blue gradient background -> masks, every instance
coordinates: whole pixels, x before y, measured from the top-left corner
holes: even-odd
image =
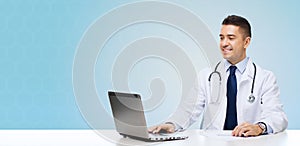
[[[82,129],[89,128],[82,117],[76,104],[72,86],[72,65],[77,46],[84,33],[95,20],[116,7],[133,1],[116,0],[112,1],[89,0],[85,1],[77,0],[68,1],[52,0],[45,1],[35,0],[0,0],[0,7],[0,96],[0,129]],[[199,16],[205,22],[217,41],[221,22],[228,14],[236,14],[244,16],[249,19],[253,29],[253,39],[247,53],[256,63],[265,68],[274,72],[277,77],[281,92],[281,99],[289,119],[289,129],[300,129],[300,112],[297,108],[300,103],[299,85],[300,81],[299,72],[300,62],[298,58],[300,51],[298,45],[300,30],[300,17],[297,13],[300,5],[296,0],[278,1],[271,0],[259,1],[243,1],[237,0],[220,2],[216,0],[206,1],[191,0],[187,1],[174,0],[169,1],[184,7]]]

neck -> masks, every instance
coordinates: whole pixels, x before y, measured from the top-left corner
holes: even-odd
[[[246,55],[242,55],[244,56],[237,60],[230,60],[232,61],[228,60],[227,60],[230,64],[235,65],[237,64],[246,58]]]

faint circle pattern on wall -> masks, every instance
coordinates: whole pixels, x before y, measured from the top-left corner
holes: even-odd
[[[113,140],[96,130],[102,128],[101,123],[106,122],[113,122],[112,117],[106,111],[99,100],[95,83],[95,66],[98,57],[106,43],[113,35],[123,28],[128,26],[146,22],[160,23],[178,29],[194,41],[205,56],[209,65],[215,65],[220,58],[217,44],[210,31],[197,15],[182,7],[172,3],[166,2],[148,1],[131,3],[115,8],[98,19],[89,27],[83,36],[78,46],[73,63],[73,89],[77,104],[82,115],[91,128],[95,130],[100,135],[109,140]],[[181,47],[167,38],[151,36],[136,40],[127,46],[117,55],[112,68],[111,75],[111,79],[113,86],[113,90],[131,91],[128,85],[128,76],[138,63],[151,58],[162,60],[171,66],[176,72],[179,77],[181,84],[181,97],[184,98],[194,83],[197,75],[193,61],[194,58],[190,58]],[[145,111],[152,110],[159,106],[164,101],[166,84],[161,77],[153,77],[149,84],[152,96],[143,101]],[[120,76],[119,72],[125,73]],[[117,143],[121,142],[113,141]]]

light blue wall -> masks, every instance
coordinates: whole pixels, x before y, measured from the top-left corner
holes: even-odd
[[[61,128],[65,129],[72,128],[79,129],[88,127],[76,105],[72,82],[72,71],[73,61],[78,45],[86,30],[99,18],[115,8],[132,1],[126,1],[121,0],[109,1],[89,0],[85,1],[77,0],[68,1],[54,0],[43,1],[37,0],[0,0],[0,116],[0,129],[54,129]],[[300,62],[298,56],[300,52],[298,47],[300,19],[298,12],[300,4],[296,0],[280,1],[269,0],[243,1],[237,0],[220,2],[215,0],[205,1],[192,0],[188,1],[168,1],[183,7],[198,16],[207,26],[217,42],[221,21],[229,14],[238,14],[246,17],[252,25],[253,35],[252,43],[248,49],[248,53],[258,65],[274,72],[277,77],[281,92],[281,99],[289,119],[289,129],[299,129],[300,113],[297,108],[300,101],[299,85],[300,81],[299,72]],[[180,37],[178,30],[160,24],[140,24],[121,31],[109,40],[103,51],[104,55],[100,55],[94,72],[100,75],[95,77],[96,85],[103,107],[107,110],[106,114],[110,115],[106,94],[106,90],[112,87],[111,78],[106,78],[105,73],[110,71],[102,71],[100,67],[114,65],[109,63],[114,61],[109,59],[114,58],[124,45],[140,37],[154,36],[169,37],[181,46],[193,48],[188,39]],[[143,72],[143,65],[149,63],[153,67],[158,66],[159,70],[168,71],[171,75],[175,74],[173,69],[159,60],[138,64],[136,68],[129,77],[130,90],[144,93],[147,97],[147,85],[141,81],[148,82],[143,77],[149,75],[165,77],[165,82],[171,84],[166,90],[168,96],[156,110],[148,113],[147,119],[152,124],[160,122],[162,116],[167,116],[175,109],[180,99],[169,99],[172,95],[172,88],[180,88],[180,80],[175,80],[172,85],[173,76],[153,72]],[[192,49],[186,52],[195,59],[197,51]],[[114,127],[112,122],[103,123],[104,128]],[[140,71],[144,73],[144,76],[140,75]]]

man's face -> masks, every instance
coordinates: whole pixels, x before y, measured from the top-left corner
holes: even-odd
[[[231,64],[235,64],[243,60],[246,56],[246,49],[248,46],[250,42],[250,37],[244,37],[244,34],[242,30],[241,31],[239,26],[231,25],[222,25],[221,31],[219,37],[220,35],[220,48],[224,59],[228,60]]]

